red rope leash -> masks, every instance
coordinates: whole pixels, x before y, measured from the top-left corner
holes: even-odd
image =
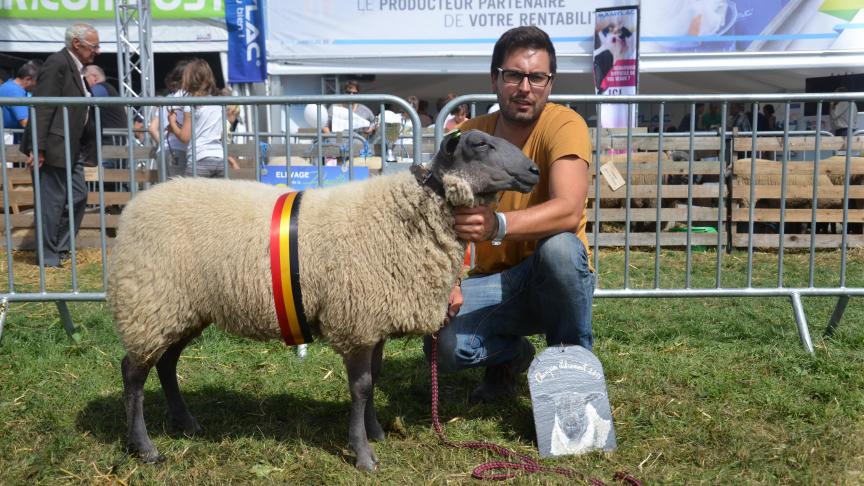
[[[579,473],[566,468],[543,466],[529,456],[518,453],[505,447],[484,441],[469,441],[457,442],[449,440],[444,434],[438,413],[439,397],[437,360],[438,352],[437,333],[432,336],[431,365],[432,421],[434,429],[440,440],[446,445],[456,448],[485,449],[493,452],[505,458],[514,458],[519,462],[511,461],[493,461],[479,465],[472,471],[472,475],[475,479],[502,480],[513,478],[521,471],[530,472],[547,472],[559,474],[572,479],[578,479],[586,482],[592,486],[607,486],[603,481],[593,478],[586,479]],[[613,477],[617,480],[626,482],[633,486],[642,486],[638,479],[624,472],[619,472]],[[495,473],[491,471],[504,471]]]

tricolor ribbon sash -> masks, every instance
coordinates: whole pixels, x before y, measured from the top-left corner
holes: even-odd
[[[290,192],[280,196],[277,200],[272,213],[270,229],[270,255],[275,309],[283,338],[287,345],[296,345],[313,342],[312,336],[303,309],[299,275],[298,240],[298,229],[297,216],[303,192]]]

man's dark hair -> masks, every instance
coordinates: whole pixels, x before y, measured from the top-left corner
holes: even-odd
[[[498,74],[497,70],[502,64],[509,53],[516,49],[524,48],[545,49],[549,55],[550,61],[550,73],[557,73],[557,64],[554,46],[550,38],[546,32],[535,26],[521,26],[509,30],[500,37],[494,46],[490,70],[491,74],[494,76]]]
[[[26,63],[19,68],[16,73],[16,78],[22,79],[25,78],[31,78],[35,80],[38,76],[40,65],[31,61]]]

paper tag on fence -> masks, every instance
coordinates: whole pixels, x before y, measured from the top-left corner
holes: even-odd
[[[608,162],[601,166],[600,171],[610,188],[615,191],[626,184],[623,178],[613,162]]]

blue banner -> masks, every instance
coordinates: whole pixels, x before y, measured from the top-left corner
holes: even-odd
[[[263,82],[267,76],[267,67],[263,10],[264,6],[264,0],[225,0],[225,14],[228,37],[228,82],[233,83],[248,83]]]
[[[268,166],[261,169],[261,182],[273,185],[286,185],[295,190],[304,190],[318,187],[318,168],[313,166],[291,166],[290,171],[290,184],[288,184],[288,171],[287,167]],[[323,186],[326,187],[349,182],[349,175],[346,167],[329,166],[323,168]],[[353,169],[353,180],[362,180],[370,178],[368,167],[356,166]]]

